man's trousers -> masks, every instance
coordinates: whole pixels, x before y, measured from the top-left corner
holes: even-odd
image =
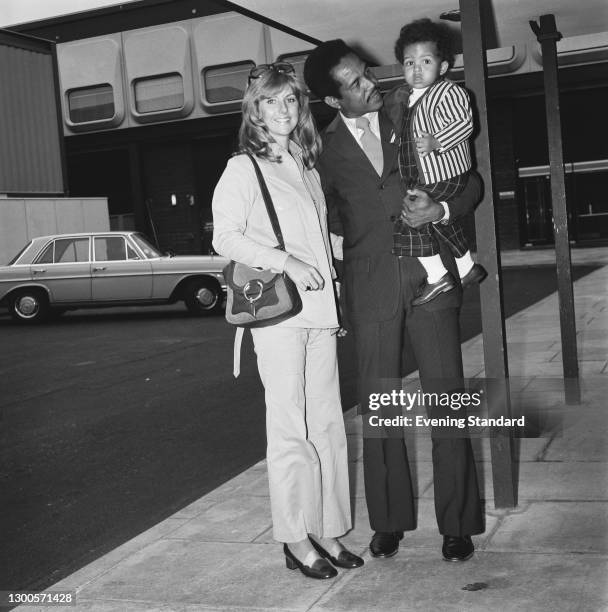
[[[392,428],[386,436],[372,433],[365,421],[369,415],[369,392],[387,392],[401,377],[401,363],[405,334],[409,337],[418,366],[422,388],[425,393],[440,393],[453,391],[455,386],[462,385],[463,375],[459,328],[459,287],[424,305],[412,308],[411,301],[424,277],[424,272],[416,258],[400,257],[399,278],[391,279],[401,287],[399,308],[392,319],[379,322],[353,321],[361,388],[361,405],[364,422],[364,464],[365,490],[371,528],[375,531],[393,532],[414,529],[416,525],[412,487],[403,429]],[[472,535],[483,532],[483,520],[474,460],[470,439],[461,431],[432,428],[435,509],[439,533],[453,536]]]

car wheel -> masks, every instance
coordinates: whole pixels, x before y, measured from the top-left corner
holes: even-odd
[[[218,283],[212,280],[198,279],[189,282],[185,287],[184,296],[184,301],[188,310],[193,314],[199,315],[215,313],[220,311],[222,306],[222,292]]]
[[[39,322],[45,320],[49,313],[49,308],[48,299],[44,292],[34,289],[22,290],[18,292],[11,298],[10,305],[10,315],[17,321],[27,323]]]

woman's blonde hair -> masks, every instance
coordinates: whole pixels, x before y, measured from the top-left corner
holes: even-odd
[[[245,92],[242,104],[242,121],[239,131],[239,148],[241,152],[246,152],[274,162],[281,162],[280,156],[274,155],[269,144],[275,142],[262,120],[259,107],[261,101],[275,95],[288,86],[299,102],[299,115],[298,122],[290,138],[300,145],[305,166],[309,169],[313,168],[321,152],[321,141],[309,108],[308,96],[303,86],[294,73],[279,71],[269,67],[259,77],[252,79]]]

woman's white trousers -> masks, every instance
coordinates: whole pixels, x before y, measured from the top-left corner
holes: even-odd
[[[296,542],[306,538],[309,533],[322,537],[339,537],[351,528],[351,520],[346,439],[340,397],[335,336],[330,329],[272,327],[252,329],[253,338],[260,376],[265,389],[267,442],[267,463],[274,538],[281,542]]]

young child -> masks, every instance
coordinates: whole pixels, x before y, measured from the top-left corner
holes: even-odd
[[[395,45],[395,57],[403,66],[406,85],[390,92],[389,99],[402,102],[402,118],[399,148],[399,164],[404,190],[415,188],[424,190],[437,202],[447,202],[462,191],[472,165],[468,141],[473,129],[472,113],[468,95],[465,89],[443,77],[454,64],[453,38],[448,26],[435,23],[428,19],[420,19],[404,26]],[[411,304],[420,305],[455,287],[455,280],[442,264],[436,237],[444,241],[454,254],[463,288],[476,282],[481,282],[487,274],[484,268],[473,261],[462,227],[459,223],[447,219],[415,229],[408,226],[400,218],[395,225],[395,242],[400,255],[412,255],[413,246],[425,256],[417,257],[427,272],[427,280]],[[446,204],[446,215],[450,210]]]

